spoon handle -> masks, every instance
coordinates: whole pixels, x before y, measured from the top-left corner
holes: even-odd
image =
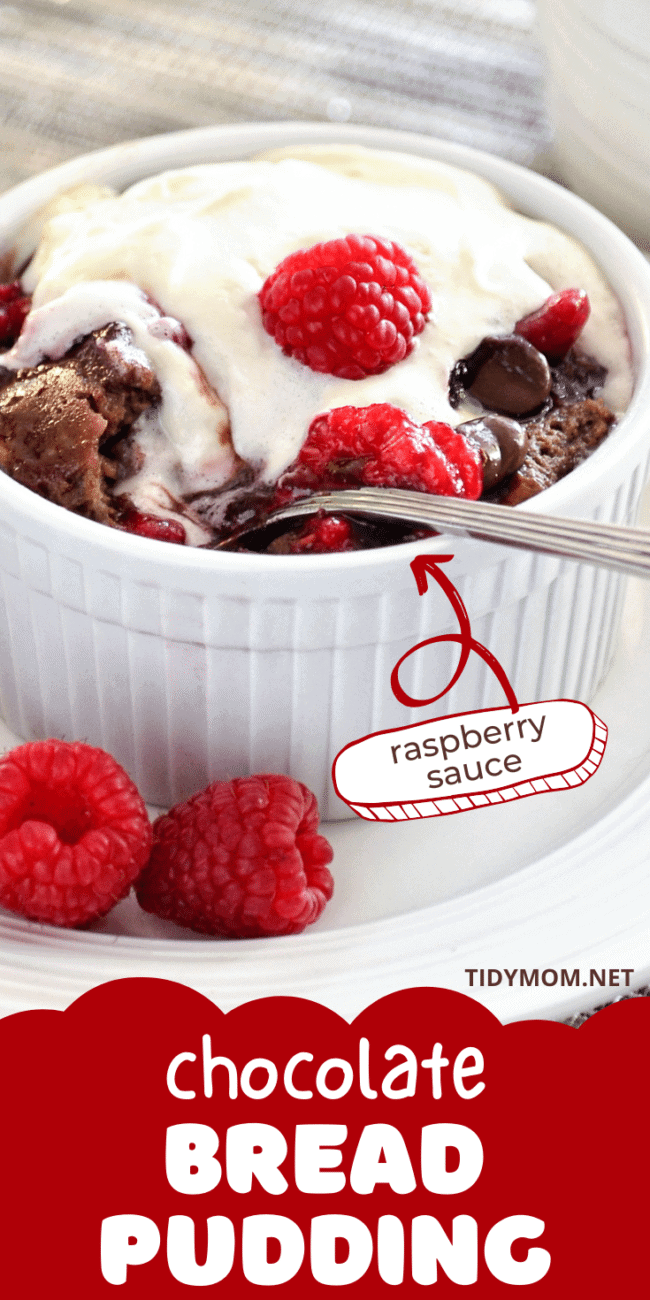
[[[456,533],[605,567],[627,574],[650,577],[650,529],[632,528],[620,525],[534,513],[485,502],[435,496],[399,489],[361,488],[320,493],[273,513],[268,522],[310,515],[319,509],[382,517],[432,526],[442,531]]]

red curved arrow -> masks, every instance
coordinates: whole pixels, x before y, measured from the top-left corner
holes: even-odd
[[[428,589],[429,575],[433,578],[449,600],[458,620],[459,632],[439,635],[418,643],[403,655],[396,664],[391,675],[391,688],[398,701],[408,707],[419,707],[433,703],[451,690],[462,674],[472,651],[478,654],[495,675],[505,694],[513,713],[519,712],[519,703],[507,675],[494,655],[484,646],[472,637],[470,619],[463,601],[453,583],[439,566],[454,559],[453,555],[434,555],[424,554],[416,557],[411,563],[419,594],[424,595]],[[404,691],[399,681],[399,671],[403,662],[419,650],[431,644],[457,642],[461,648],[458,665],[451,679],[442,691],[430,698],[421,700],[410,696]]]

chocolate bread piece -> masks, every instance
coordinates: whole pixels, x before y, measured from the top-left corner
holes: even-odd
[[[115,508],[107,489],[118,475],[121,445],[139,414],[160,398],[160,386],[143,353],[134,346],[130,331],[118,323],[94,332],[73,347],[64,358],[12,374],[4,369],[0,389],[0,467],[21,483],[55,503],[108,525],[115,521]]]

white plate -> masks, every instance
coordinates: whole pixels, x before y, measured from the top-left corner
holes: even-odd
[[[585,985],[590,970],[634,968],[633,986],[650,980],[650,664],[650,584],[634,580],[629,585],[617,658],[607,680],[592,705],[609,727],[609,743],[599,771],[585,786],[451,817],[392,825],[361,822],[332,823],[325,829],[335,848],[336,895],[318,924],[303,935],[279,940],[222,941],[188,937],[189,932],[144,914],[131,896],[91,931],[73,932],[29,923],[0,910],[0,1015],[30,1008],[63,1008],[96,983],[127,976],[157,976],[191,985],[225,1009],[264,995],[296,995],[321,1001],[349,1019],[380,995],[411,986],[438,985],[470,993],[468,969],[562,971],[580,968],[581,986],[520,986],[518,974],[512,986],[474,987],[470,991],[504,1021],[532,1017],[560,1018],[615,996],[620,989]],[[0,749],[18,742],[5,728],[0,731]]]

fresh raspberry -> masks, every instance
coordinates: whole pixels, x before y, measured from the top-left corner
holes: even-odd
[[[590,303],[585,290],[569,288],[550,296],[537,310],[518,321],[514,331],[525,338],[551,361],[558,361],[565,355],[577,340],[590,314]]]
[[[333,881],[327,866],[333,855],[328,841],[316,833],[320,814],[315,796],[303,785],[286,776],[272,774],[238,778],[229,782],[215,782],[154,822],[154,845],[150,861],[137,886],[138,901],[145,910],[203,933],[240,938],[298,933],[320,916],[333,891]]]
[[[106,913],[125,895],[149,858],[152,834],[145,806],[133,782],[110,754],[86,744],[49,740],[21,745],[0,760],[0,904],[33,920],[65,926],[78,926]]]
[[[280,478],[273,501],[274,509],[314,491],[355,486],[396,487],[440,495],[478,498],[482,490],[482,464],[479,451],[450,425],[433,421],[418,426],[403,410],[387,404],[376,404],[365,407],[340,407],[314,418],[308,436],[295,462]]]
[[[186,541],[186,530],[180,522],[166,518],[140,512],[134,509],[128,512],[122,522],[126,531],[156,540],[170,542],[183,545]]]
[[[24,321],[29,312],[31,305],[31,298],[23,295],[19,280],[11,283],[0,285],[0,346],[11,347],[20,334]]]
[[[357,549],[352,526],[348,520],[337,516],[330,516],[319,510],[317,515],[307,521],[300,531],[289,536],[287,546],[288,553],[293,554],[313,553],[318,554],[343,552]]]
[[[316,371],[354,380],[382,373],[413,351],[414,337],[422,331],[431,308],[431,295],[410,255],[393,241],[368,236],[350,235],[295,252],[283,260],[267,279],[259,292],[264,327],[284,352]]]

